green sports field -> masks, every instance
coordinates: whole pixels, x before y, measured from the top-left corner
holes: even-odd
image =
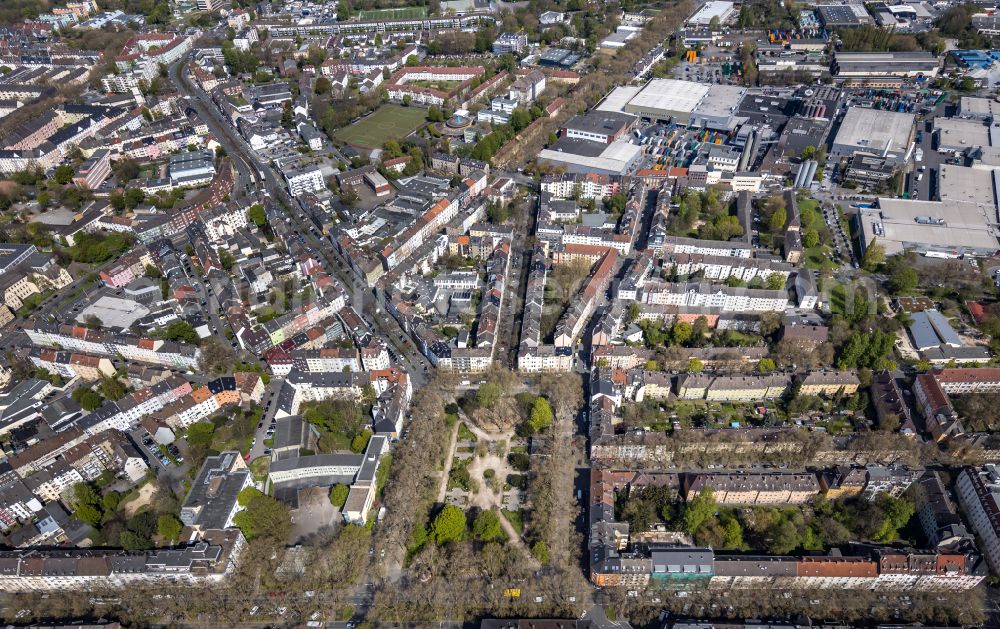
[[[426,17],[426,7],[415,7],[405,7],[380,9],[362,10],[357,13],[357,18],[362,21],[377,20],[412,19],[417,19]]]
[[[348,144],[368,148],[380,148],[387,139],[402,139],[423,123],[426,116],[426,110],[418,107],[404,107],[399,105],[386,104],[377,109],[374,113],[355,124],[344,128],[335,133],[336,138]]]

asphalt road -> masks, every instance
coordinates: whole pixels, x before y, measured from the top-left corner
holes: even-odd
[[[314,225],[308,220],[296,201],[287,194],[283,184],[268,164],[261,161],[245,141],[224,118],[208,95],[190,81],[183,59],[170,68],[177,78],[176,84],[189,98],[188,103],[201,117],[232,159],[239,175],[253,180],[255,186],[277,200],[306,244],[327,262],[327,270],[334,274],[351,292],[351,302],[369,324],[373,324],[393,349],[411,376],[414,387],[420,386],[427,378],[428,362],[408,339],[393,318],[379,312],[373,292],[361,283],[358,277],[344,266],[330,242],[316,234]]]
[[[264,445],[264,441],[267,437],[267,431],[274,418],[277,408],[277,397],[284,382],[284,378],[273,377],[267,386],[261,401],[261,407],[265,410],[258,427],[256,427],[255,440],[250,452],[250,461],[265,455],[264,450],[268,447]]]

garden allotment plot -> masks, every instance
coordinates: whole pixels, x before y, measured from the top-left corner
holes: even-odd
[[[335,133],[336,138],[350,145],[367,148],[380,148],[387,139],[400,139],[406,137],[424,121],[426,116],[426,110],[416,107],[405,107],[397,105],[385,104],[372,114],[356,123],[342,129]]]

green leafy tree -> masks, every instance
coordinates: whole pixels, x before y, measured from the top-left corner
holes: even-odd
[[[700,359],[696,358],[691,358],[688,363],[686,369],[687,373],[701,373],[704,369],[704,364]]]
[[[215,425],[209,421],[203,421],[192,424],[188,428],[186,434],[188,443],[192,446],[202,446],[206,447],[210,446],[213,440],[215,431]]]
[[[116,401],[121,399],[126,396],[127,391],[125,385],[115,377],[102,376],[98,386],[101,394],[106,399]]]
[[[85,410],[92,411],[100,407],[102,400],[100,395],[91,389],[84,387],[80,387],[74,390],[71,397]]]
[[[917,286],[919,281],[919,277],[915,269],[909,266],[902,266],[893,271],[889,278],[887,286],[892,293],[897,294],[907,293],[914,290]]]
[[[235,259],[228,249],[222,247],[218,247],[216,252],[218,256],[220,263],[224,270],[231,270],[235,263]]]
[[[867,271],[872,272],[885,260],[885,248],[874,239],[866,249],[861,261],[861,267]]]
[[[769,223],[770,232],[779,233],[783,231],[787,218],[787,211],[783,206],[777,208],[771,216]]]
[[[629,323],[633,323],[638,320],[641,314],[641,309],[638,302],[631,302],[627,314],[627,319]]]
[[[372,435],[371,431],[367,429],[354,436],[351,442],[351,452],[360,453],[364,452]]]
[[[552,424],[554,417],[552,409],[547,400],[543,397],[539,396],[535,400],[532,407],[529,424],[534,432],[540,432],[548,428]]]
[[[453,542],[458,542],[463,538],[467,524],[467,519],[463,510],[453,505],[445,505],[441,511],[435,518],[432,524],[431,530],[432,536],[436,543],[440,545]]]
[[[147,538],[144,537],[133,531],[126,530],[121,533],[119,540],[119,543],[121,547],[127,550],[145,550],[152,547],[151,541]]]
[[[177,319],[158,331],[158,336],[166,340],[190,344],[197,344],[199,340],[198,335],[193,326],[189,323],[183,320]]]
[[[120,503],[122,495],[118,492],[114,491],[109,491],[103,495],[101,501],[104,512],[112,512],[117,509]]]
[[[683,511],[682,517],[685,530],[692,535],[697,533],[702,526],[711,518],[714,517],[716,510],[716,502],[714,496],[714,491],[710,488],[705,488],[696,496],[688,502]]]
[[[403,151],[397,139],[389,138],[383,144],[383,157],[391,159],[402,157]]]
[[[756,371],[760,373],[768,373],[772,372],[776,369],[776,365],[773,359],[769,358],[761,358],[756,367]]]
[[[689,341],[692,337],[693,332],[692,325],[684,321],[678,321],[674,325],[671,331],[671,336],[672,340],[675,345],[683,345]]]
[[[173,514],[163,514],[158,517],[157,525],[158,533],[160,537],[174,543],[179,539],[183,526],[182,522]]]
[[[140,188],[129,188],[124,192],[124,197],[125,206],[130,209],[134,209],[146,199],[145,194]]]
[[[884,518],[872,536],[872,540],[878,542],[891,542],[899,537],[899,529],[904,528],[915,513],[915,506],[913,502],[904,498],[895,498],[884,496],[878,501],[885,514]]]
[[[55,169],[53,177],[56,182],[61,185],[65,185],[71,182],[73,177],[74,172],[72,166],[68,165],[61,165]]]
[[[340,509],[342,509],[346,503],[349,492],[348,486],[337,482],[330,490],[330,500],[333,505]]]
[[[248,506],[253,499],[260,496],[264,496],[263,492],[253,487],[247,487],[240,491],[237,497],[237,501],[240,506],[244,507]]]
[[[247,218],[258,227],[263,227],[267,222],[266,214],[264,208],[261,204],[252,204],[247,211]]]
[[[94,489],[90,484],[81,482],[73,486],[72,504],[74,505],[74,513],[78,519],[93,526],[99,524],[102,518],[102,502]]]
[[[728,549],[743,549],[746,545],[743,536],[743,530],[738,519],[732,517],[727,520],[723,527],[725,538],[724,546]]]
[[[788,554],[801,545],[802,541],[799,529],[793,521],[784,517],[770,532],[770,538],[767,543],[767,549],[771,554],[780,555]]]
[[[498,514],[492,510],[484,510],[479,512],[474,520],[472,528],[473,534],[477,539],[483,542],[497,541],[506,538]]]
[[[100,510],[96,506],[88,504],[78,505],[73,514],[80,520],[92,526],[96,526],[100,523],[102,515]]]
[[[531,547],[531,553],[541,564],[548,564],[550,560],[549,551],[545,542],[541,540],[537,540]]]
[[[510,123],[515,132],[519,132],[528,126],[531,122],[531,114],[526,110],[519,108],[515,108],[511,114]]]
[[[480,387],[476,394],[477,401],[481,407],[489,408],[495,405],[503,395],[503,391],[499,384],[488,382]]]
[[[282,543],[286,542],[291,526],[290,514],[287,506],[271,497],[258,492],[246,501],[246,508],[236,514],[234,522],[248,540],[259,539],[270,539]],[[243,498],[243,491],[239,497]]]
[[[786,280],[782,275],[775,273],[769,276],[766,281],[766,285],[768,289],[773,290],[782,290],[785,288]]]

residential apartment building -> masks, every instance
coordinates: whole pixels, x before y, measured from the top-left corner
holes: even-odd
[[[173,342],[146,338],[125,334],[112,334],[79,326],[50,323],[38,321],[28,321],[24,327],[24,331],[35,345],[46,347],[58,347],[65,350],[103,356],[120,356],[129,361],[135,361],[187,370],[197,369],[200,353],[198,348]]]
[[[704,308],[717,308],[724,312],[783,312],[789,304],[787,291],[743,288],[734,288],[729,286],[704,283],[687,283],[649,282],[643,286],[639,300],[643,303],[657,305],[671,305]]]
[[[799,395],[819,396],[852,395],[858,390],[860,383],[856,371],[852,370],[835,371],[819,370],[809,372],[800,378],[799,384]]]
[[[105,284],[113,288],[122,288],[134,280],[145,275],[145,267],[153,265],[153,259],[151,254],[144,248],[126,254],[113,265],[107,269],[99,272],[100,277]]]
[[[307,166],[307,167],[285,170],[281,171],[284,177],[290,194],[296,196],[301,194],[314,192],[325,189],[326,185],[322,170],[316,166]]]
[[[605,469],[594,466],[590,476],[589,535],[590,580],[599,587],[641,588],[651,584],[664,588],[708,587],[714,590],[738,589],[765,592],[826,589],[878,591],[960,591],[976,587],[986,576],[975,551],[918,550],[853,543],[822,556],[746,555],[726,555],[704,548],[669,545],[661,542],[651,542],[630,534],[629,524],[614,519],[616,493],[653,485],[680,489],[678,474],[645,470],[640,472]],[[717,499],[731,497],[734,505],[798,503],[809,500],[818,489],[814,475],[790,472],[774,473],[744,473],[735,474],[701,474],[685,480],[688,501],[706,487],[713,487]]]
[[[802,504],[814,498],[821,490],[816,474],[805,472],[741,472],[697,474],[687,480],[686,495],[688,502],[705,489],[712,489],[716,501],[720,504]]]
[[[542,178],[541,185],[541,192],[547,192],[560,199],[567,199],[577,197],[584,199],[592,199],[600,201],[630,187],[629,182],[622,177],[590,173],[592,174],[572,174],[548,175]]]
[[[116,370],[110,359],[106,357],[40,348],[31,348],[28,357],[37,368],[45,369],[51,373],[58,374],[67,379],[79,378],[89,381],[95,381],[105,377],[110,377],[114,375]]]
[[[79,187],[93,190],[98,188],[111,174],[110,161],[110,151],[106,149],[99,149],[89,158],[78,167],[72,183]]]
[[[84,591],[99,588],[119,589],[135,584],[200,585],[220,582],[235,569],[236,563],[246,541],[238,530],[211,532],[195,543],[182,545],[175,548],[143,551],[76,549],[29,549],[0,552],[0,591],[13,592]]]
[[[735,256],[722,256],[702,254],[678,253],[664,255],[661,264],[664,271],[681,276],[685,276],[700,272],[707,281],[724,282],[732,277],[747,283],[756,278],[767,280],[775,274],[787,279],[795,270],[795,266],[781,261]]]
[[[499,55],[508,53],[518,55],[524,52],[528,46],[528,38],[526,34],[522,32],[516,33],[504,32],[499,35],[492,45],[492,50],[493,54]]]
[[[253,478],[241,454],[237,451],[227,451],[207,458],[191,484],[191,489],[181,506],[180,519],[184,524],[198,531],[217,530],[233,528],[235,515],[242,509],[238,499],[239,493],[244,489],[253,486]]]
[[[1000,368],[984,367],[986,368],[947,368],[934,370],[930,373],[945,392],[950,395],[957,395],[984,392],[993,392],[1000,391]]]
[[[986,558],[993,572],[1000,572],[1000,468],[991,463],[980,468],[966,467],[958,475],[955,488],[958,499],[968,519],[980,542],[980,550]]]

